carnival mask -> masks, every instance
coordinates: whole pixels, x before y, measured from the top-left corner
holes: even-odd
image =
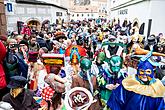
[[[100,52],[97,57],[96,62],[97,66],[98,65],[102,64],[105,59],[105,53],[104,52]]]
[[[154,79],[154,70],[153,72],[154,69],[152,64],[147,60],[145,61],[140,61],[140,63],[138,65],[137,74],[139,79],[146,82],[147,81],[151,81],[152,79],[153,77]],[[143,80],[147,78],[149,80]]]
[[[78,50],[78,48],[77,47],[73,47],[71,51],[70,58],[72,64],[78,64],[80,60],[80,56]]]
[[[109,61],[109,63],[110,69],[112,73],[118,73],[122,67],[122,63],[123,61],[121,57],[119,56],[112,56]]]
[[[16,97],[22,92],[23,88],[12,88],[14,89],[10,89],[10,93],[12,97],[13,95],[14,99]]]
[[[89,59],[85,58],[81,60],[80,65],[81,68],[83,72],[86,72],[91,69],[91,67],[92,63]]]

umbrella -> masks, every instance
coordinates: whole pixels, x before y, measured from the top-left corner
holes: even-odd
[[[72,45],[68,47],[65,52],[65,56],[70,56],[70,54],[74,51],[78,51],[79,55],[82,56],[86,56],[87,54],[86,53],[86,49],[78,45]]]

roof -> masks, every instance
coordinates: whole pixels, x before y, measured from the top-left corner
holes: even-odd
[[[16,3],[21,3],[28,4],[41,5],[47,5],[59,8],[65,10],[67,10],[67,8],[53,4],[41,1],[35,0],[16,0]]]

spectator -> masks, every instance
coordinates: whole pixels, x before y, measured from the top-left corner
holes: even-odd
[[[39,51],[40,46],[39,45],[36,41],[36,36],[35,35],[31,35],[29,43],[29,51],[37,51],[35,52]]]

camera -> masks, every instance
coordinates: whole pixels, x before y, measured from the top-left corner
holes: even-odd
[[[19,48],[19,44],[10,44],[9,47],[11,49],[15,48]]]

